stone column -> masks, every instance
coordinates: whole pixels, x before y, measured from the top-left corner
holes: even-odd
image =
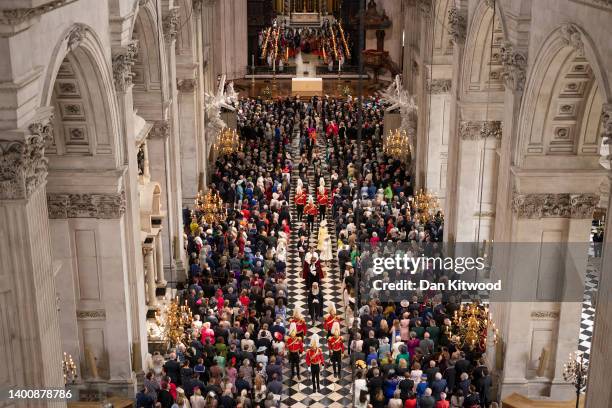
[[[118,105],[118,110],[123,113],[120,124],[124,142],[124,148],[123,163],[127,168],[124,179],[126,202],[126,208],[124,218],[127,252],[132,255],[127,257],[128,275],[130,315],[134,369],[141,369],[148,352],[147,342],[145,276],[142,256],[132,256],[141,252],[141,235],[138,181],[137,151],[136,147],[133,121],[134,115],[131,68],[133,64],[137,46],[135,42],[130,42],[127,46],[114,48],[112,60],[115,86]]]
[[[156,274],[156,280],[159,285],[165,286],[167,282],[166,281],[164,275],[164,270],[162,241],[161,234],[158,234],[155,238],[155,248]]]
[[[430,95],[430,114],[431,116],[428,129],[426,129],[427,139],[427,159],[425,171],[425,183],[424,187],[428,190],[436,194],[440,200],[440,207],[444,208],[446,188],[446,173],[448,157],[449,127],[448,127],[450,104],[451,98],[450,94],[452,83],[452,79],[434,79],[427,82],[427,91]]]
[[[497,313],[497,307],[492,308],[494,319],[500,328],[503,347],[503,370],[501,381],[502,398],[514,392],[529,396],[547,396],[556,400],[572,399],[573,388],[562,379],[563,366],[570,352],[577,351],[583,291],[586,270],[591,218],[599,197],[591,192],[581,193],[542,193],[533,191],[542,184],[531,175],[515,182],[530,191],[526,193],[514,192],[512,203],[512,247],[508,264],[499,264],[494,257],[496,268],[505,270],[504,294],[507,310]],[[540,363],[544,348],[548,349],[549,359]],[[547,179],[547,184],[554,186],[562,185],[561,180],[553,181]],[[575,180],[570,182],[574,188],[585,183]]]
[[[153,254],[153,248],[147,247],[143,247],[142,251],[143,251],[144,260],[146,275],[146,282],[147,304],[149,308],[153,308],[157,306],[156,291],[156,283],[155,262]]]
[[[167,171],[168,182],[167,186],[170,194],[170,201],[168,205],[168,213],[167,217],[170,230],[168,232],[171,250],[168,258],[174,273],[171,274],[171,280],[180,281],[186,279],[185,266],[185,256],[183,248],[182,207],[181,162],[179,130],[180,128],[178,103],[176,55],[176,31],[180,22],[178,18],[178,8],[173,8],[165,19],[170,21],[168,30],[165,30],[165,42],[168,67],[169,92],[173,102],[170,107],[170,128],[169,138],[166,144]]]
[[[199,174],[205,170],[201,167],[205,162],[201,157],[206,155],[201,151],[202,147],[199,137],[197,122],[198,118],[196,105],[197,79],[191,78],[177,79],[178,97],[178,110],[180,131],[181,157],[182,200],[184,205],[192,205],[197,194],[198,188]]]
[[[63,388],[62,353],[58,314],[58,305],[53,273],[45,188],[47,172],[47,160],[44,156],[45,142],[53,135],[48,111],[25,130],[5,131],[0,132],[0,238],[0,332],[8,335],[0,338],[1,348],[7,355],[0,356],[6,364],[4,368],[10,382],[6,384],[14,388]],[[66,403],[40,400],[36,403],[42,407],[65,407]]]
[[[464,53],[466,33],[464,25],[457,25],[453,36],[454,48],[452,64],[452,79],[449,104],[449,118],[448,122],[449,134],[449,138],[447,150],[447,165],[444,215],[445,213],[444,242],[457,242],[456,231],[457,220],[459,216],[457,208],[457,198],[459,190],[458,177],[460,150],[460,138],[458,138],[460,117],[459,101]],[[466,11],[462,10],[457,12],[461,15],[465,15]],[[450,27],[454,27],[451,23]]]

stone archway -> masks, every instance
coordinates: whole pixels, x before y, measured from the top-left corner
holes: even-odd
[[[546,37],[533,58],[525,86],[517,122],[516,135],[511,144],[511,215],[503,220],[509,241],[515,245],[528,244],[537,251],[528,273],[511,268],[508,272],[515,293],[533,293],[530,302],[512,302],[497,308],[505,343],[502,388],[503,396],[515,392],[525,395],[549,396],[554,399],[568,399],[574,396],[574,389],[563,380],[563,366],[569,353],[577,350],[581,321],[583,286],[588,263],[588,250],[593,214],[599,203],[599,189],[606,172],[599,164],[601,139],[600,120],[603,102],[609,98],[610,92],[596,49],[583,29],[571,23],[566,23],[555,29]],[[561,267],[547,265],[545,259],[552,246],[564,248]],[[546,291],[555,286],[555,281],[579,290],[570,296],[549,296]],[[515,83],[524,75],[515,70],[513,79]],[[523,63],[514,56],[511,62],[518,65]],[[530,289],[518,282],[530,282]]]

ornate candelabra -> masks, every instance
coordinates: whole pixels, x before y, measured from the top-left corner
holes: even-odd
[[[459,343],[461,347],[467,346],[472,348],[479,347],[484,351],[486,348],[486,342],[488,334],[489,326],[491,326],[493,333],[493,342],[497,345],[498,337],[498,331],[495,327],[495,323],[491,323],[491,318],[488,307],[483,305],[478,302],[473,303],[461,306],[459,310],[455,312],[453,322],[456,331],[455,335],[459,338]]]
[[[222,200],[218,193],[211,190],[209,190],[204,194],[198,191],[195,201],[196,208],[202,213],[202,219],[208,224],[218,223],[224,220],[226,214],[224,205]]]
[[[580,395],[583,389],[586,385],[588,367],[584,360],[583,354],[579,352],[570,353],[568,362],[564,364],[563,376],[566,381],[570,382],[574,385],[576,392],[576,408],[580,407],[579,406]]]
[[[73,383],[76,381],[77,375],[76,365],[71,355],[65,352],[64,351],[62,361],[62,365],[64,380],[64,384]]]
[[[219,134],[217,139],[217,143],[214,144],[214,148],[217,153],[221,155],[228,155],[236,152],[240,150],[241,146],[240,139],[236,131],[228,128],[224,128]]]
[[[383,141],[383,150],[385,154],[398,160],[404,161],[409,159],[411,151],[409,142],[409,138],[405,130],[396,129],[395,131],[389,130],[389,134]]]
[[[435,194],[428,192],[422,189],[420,189],[416,194],[414,198],[414,206],[416,210],[417,214],[421,219],[422,222],[427,222],[434,218],[440,210],[438,198]]]
[[[181,342],[185,332],[185,328],[190,326],[193,320],[191,309],[186,305],[180,305],[178,299],[178,298],[172,300],[165,311],[164,332],[165,337],[169,340],[171,346],[175,346]]]

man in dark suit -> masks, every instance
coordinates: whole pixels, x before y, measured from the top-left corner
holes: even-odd
[[[170,353],[170,359],[165,363],[163,367],[166,373],[166,375],[170,377],[172,382],[180,387],[181,383],[180,373],[181,367],[178,361],[175,353]]]

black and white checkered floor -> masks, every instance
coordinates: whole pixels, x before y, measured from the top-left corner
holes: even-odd
[[[321,408],[326,407],[337,408],[351,406],[351,373],[348,358],[344,358],[340,378],[333,377],[322,320],[315,324],[307,318],[308,332],[304,347],[308,347],[310,336],[315,333],[319,335],[321,346],[325,355],[326,367],[320,374],[321,391],[314,393],[311,380],[302,354],[301,371],[301,381],[296,378],[291,379],[289,365],[285,367],[283,375],[284,379],[285,391],[281,402],[283,406],[300,408],[305,407]],[[293,199],[299,175],[297,164],[300,156],[299,151],[299,137],[296,133],[293,139],[291,152],[295,167],[291,176],[292,189],[290,199],[292,218],[295,222],[292,231],[287,259],[287,280],[290,315],[296,307],[306,316],[308,311],[306,285],[302,277],[302,263],[296,245],[298,240],[297,231],[298,227],[296,210]],[[342,305],[342,292],[337,257],[322,267],[326,277],[322,285],[323,298],[325,307],[324,316],[329,303],[335,304],[338,314],[344,316],[344,309]],[[332,239],[332,251],[335,257],[337,251],[334,222],[328,210],[327,217],[328,228]],[[308,183],[309,193],[314,195],[316,186],[313,168],[308,169]],[[316,247],[319,224],[317,221],[309,239],[309,245]],[[326,176],[326,187],[330,186],[329,172],[325,172]],[[343,337],[348,341],[346,327],[342,327]],[[323,147],[325,142],[320,136],[318,140],[319,147]]]
[[[601,265],[601,258],[596,258],[590,254],[588,261],[585,283],[585,293],[582,304],[582,308],[578,348],[583,354],[587,363],[590,357],[591,345],[595,315],[595,310]]]

